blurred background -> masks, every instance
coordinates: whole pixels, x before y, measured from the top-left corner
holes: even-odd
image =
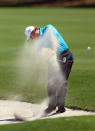
[[[48,24],[52,24],[59,32],[63,37],[73,54],[74,58],[74,64],[69,78],[68,85],[68,90],[66,98],[66,107],[85,110],[90,111],[95,111],[95,0],[0,0],[0,100],[17,99],[23,101],[35,103],[42,101],[43,99],[47,97],[47,73],[45,69],[41,69],[43,70],[41,74],[44,78],[41,82],[37,82],[41,75],[36,70],[32,77],[28,79],[26,75],[23,77],[28,81],[26,85],[24,80],[21,81],[19,78],[19,71],[18,73],[19,67],[17,61],[20,57],[22,49],[24,46],[26,39],[26,35],[25,37],[24,31],[26,27],[31,25],[39,27],[43,27],[42,28]],[[53,127],[56,128],[55,131],[62,130],[63,128],[67,131],[66,128],[72,131],[75,129],[79,131],[95,131],[95,116],[90,116],[86,117],[78,117],[58,119],[54,122],[54,118],[49,126],[49,119],[45,124],[44,119],[40,127],[37,123],[36,126],[38,131],[39,127],[43,128],[47,122],[47,127],[46,127],[40,131],[48,129]],[[20,129],[27,130],[29,126],[24,123],[25,127],[20,126]],[[35,60],[34,58],[30,61],[34,64]],[[34,125],[30,123],[34,131]],[[12,130],[18,130],[16,127]]]
[[[0,6],[27,6],[42,5],[59,6],[59,5],[62,6],[66,6],[64,7],[70,6],[68,7],[73,6],[91,6],[95,5],[95,0],[0,0]]]
[[[0,99],[7,99],[12,98],[17,95],[17,96],[21,95],[21,100],[31,102],[38,102],[47,97],[47,89],[42,87],[47,87],[47,80],[43,80],[39,85],[37,77],[39,76],[37,70],[30,80],[26,85],[23,84],[19,78],[17,60],[20,56],[21,48],[24,46],[26,38],[24,31],[27,26],[32,25],[42,28],[48,24],[51,24],[55,26],[66,42],[72,52],[74,56],[74,63],[71,74],[69,80],[68,86],[68,90],[66,102],[66,106],[69,107],[95,111],[95,77],[95,8],[94,10],[95,4],[95,0],[0,0]],[[43,73],[43,77],[46,78],[45,73]],[[90,47],[90,50],[87,48]],[[32,61],[34,62],[34,58]]]

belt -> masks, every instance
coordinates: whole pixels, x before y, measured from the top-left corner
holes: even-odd
[[[70,49],[67,49],[65,50],[58,55],[61,55],[67,53],[69,50]]]
[[[65,50],[58,55],[57,54],[57,58],[60,58],[61,56],[69,51],[69,49],[67,49]]]

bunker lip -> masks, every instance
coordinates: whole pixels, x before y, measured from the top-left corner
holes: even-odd
[[[35,104],[24,102],[17,101],[7,100],[0,100],[0,125],[7,124],[11,124],[20,122],[22,121],[17,121],[15,118],[14,113],[17,113],[18,116],[21,115],[19,116],[25,120],[30,121],[40,119],[42,113],[46,107],[47,106],[47,102],[45,100],[43,103],[39,104]],[[78,110],[66,108],[66,112],[60,114],[54,115],[52,115],[45,118],[50,118],[65,117],[78,116],[91,115],[95,115],[95,112],[80,110]]]
[[[83,109],[79,107],[73,106],[74,107],[70,106],[72,107],[66,107],[69,109],[81,111],[83,111],[95,113],[95,111],[94,110],[84,109]]]

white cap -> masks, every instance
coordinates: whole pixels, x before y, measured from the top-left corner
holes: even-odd
[[[27,35],[27,40],[31,39],[30,38],[31,32],[36,28],[33,26],[28,26],[27,28],[26,26],[25,33],[26,37]]]

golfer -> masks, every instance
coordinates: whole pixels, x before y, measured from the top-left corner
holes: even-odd
[[[61,72],[63,76],[63,80],[62,77],[60,77],[62,78],[57,81],[61,82],[57,84],[56,78],[55,81],[54,80],[53,85],[50,81],[50,80],[58,75],[57,73],[54,73],[54,75],[51,74],[53,71],[52,63],[50,66],[49,64],[48,75],[48,92],[49,102],[48,106],[45,111],[45,114],[49,114],[50,113],[57,108],[56,114],[57,113],[61,113],[65,112],[65,107],[64,109],[65,103],[65,101],[67,89],[67,82],[69,77],[69,73],[70,74],[73,62],[73,58],[72,54],[69,49],[69,48],[63,38],[54,26],[49,24],[50,25],[47,25],[43,28],[33,27],[35,26],[30,26],[25,29],[25,33],[27,37],[27,40],[32,39],[32,40],[40,36],[43,36],[48,29],[51,29],[52,33],[54,37],[57,41],[56,49],[55,47],[54,49],[56,56]],[[54,72],[56,72],[55,70]]]

